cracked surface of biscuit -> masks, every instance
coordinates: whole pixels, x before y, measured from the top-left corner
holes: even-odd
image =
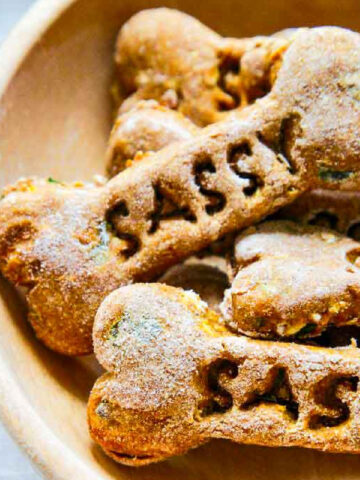
[[[360,299],[360,272],[359,268],[360,244],[331,230],[316,226],[300,225],[287,221],[271,221],[248,229],[239,236],[235,243],[233,259],[233,280],[222,305],[222,311],[231,328],[251,336],[268,338],[291,337],[301,339],[318,335],[330,326],[359,325]]]
[[[29,317],[39,337],[50,347],[66,354],[88,353],[92,350],[91,329],[96,310],[107,293],[123,284],[154,279],[168,268],[230,232],[249,226],[294,200],[300,194],[318,185],[320,169],[351,173],[345,181],[356,184],[360,168],[360,104],[353,95],[360,68],[360,35],[346,30],[326,27],[299,32],[286,52],[271,92],[238,115],[203,129],[193,138],[172,144],[122,172],[102,187],[73,187],[41,180],[25,180],[6,190],[0,202],[0,267],[5,276],[15,284],[28,286]],[[348,88],[339,87],[345,80],[352,80]],[[344,180],[337,177],[334,187]],[[339,126],[338,118],[344,119]]]
[[[358,389],[360,369],[360,352],[355,348],[329,349],[277,342],[260,341],[234,335],[226,329],[220,319],[194,293],[159,284],[138,284],[124,287],[110,294],[102,304],[97,314],[94,327],[94,343],[96,356],[107,372],[97,380],[89,398],[88,418],[91,435],[114,460],[129,465],[138,466],[165,459],[199,446],[212,438],[224,438],[238,442],[272,446],[299,446],[335,452],[360,453],[359,417],[360,401]]]

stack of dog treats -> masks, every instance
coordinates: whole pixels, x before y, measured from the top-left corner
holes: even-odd
[[[121,28],[116,45],[117,78],[113,91],[118,108],[109,141],[106,162],[110,179],[103,184],[63,183],[50,179],[28,178],[4,189],[0,204],[0,266],[2,274],[14,285],[27,288],[28,318],[38,338],[51,349],[69,356],[93,353],[107,372],[97,380],[88,403],[88,418],[91,437],[116,461],[136,467],[183,453],[214,438],[226,438],[237,442],[273,446],[299,446],[334,452],[360,453],[360,351],[357,344],[360,322],[360,187],[360,34],[339,28],[290,29],[271,36],[240,39],[222,37],[192,18],[174,10],[160,9],[139,12]]]

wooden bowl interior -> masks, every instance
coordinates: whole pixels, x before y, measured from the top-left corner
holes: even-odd
[[[2,186],[22,176],[37,175],[65,180],[86,179],[104,171],[104,151],[111,124],[111,105],[109,89],[113,72],[112,54],[115,36],[122,23],[138,10],[163,5],[186,11],[223,34],[234,36],[245,36],[272,32],[289,27],[326,24],[334,24],[360,30],[360,2],[356,0],[241,0],[209,0],[201,2],[190,0],[168,0],[160,3],[152,0],[79,0],[71,3],[39,38],[19,65],[0,100],[0,182]],[[23,441],[30,454],[35,456],[37,439],[45,435],[44,444],[51,448],[45,437],[51,433],[71,454],[62,460],[69,463],[75,479],[86,478],[78,473],[91,469],[97,479],[187,480],[262,480],[275,478],[279,480],[351,479],[360,478],[360,457],[317,453],[300,449],[274,449],[235,445],[225,441],[214,441],[188,454],[157,465],[136,469],[119,466],[109,459],[89,439],[86,422],[86,402],[91,386],[101,371],[93,357],[70,359],[52,353],[37,342],[26,320],[25,307],[11,287],[2,281],[0,285],[0,344],[2,361],[11,380],[4,376],[4,382],[15,382],[24,401],[45,429],[30,435],[24,433]],[[66,478],[57,464],[50,465],[47,452],[39,463],[49,478]],[[0,397],[1,409],[12,430],[17,419],[10,400]]]

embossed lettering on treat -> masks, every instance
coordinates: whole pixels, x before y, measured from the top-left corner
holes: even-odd
[[[204,129],[192,138],[172,144],[125,170],[101,187],[70,185],[31,179],[23,180],[4,190],[0,213],[0,269],[12,283],[23,285],[32,280],[28,294],[29,317],[38,337],[55,350],[72,355],[88,353],[92,350],[91,332],[95,314],[103,298],[115,288],[129,283],[154,279],[168,268],[227,234],[255,223],[291,202],[302,193],[319,185],[318,170],[324,166],[331,170],[355,172],[347,180],[333,180],[332,186],[346,185],[355,188],[360,168],[360,105],[346,89],[338,90],[339,78],[356,72],[360,63],[360,35],[346,30],[325,27],[298,31],[285,52],[270,92],[238,114]],[[295,173],[290,173],[288,164],[279,161],[277,154],[260,140],[258,136],[276,144],[283,120],[295,114],[301,115],[291,127],[285,151]],[[159,200],[154,191],[154,186],[160,187],[160,195],[165,195],[181,208],[169,211],[177,218],[163,218],[154,224],[152,213],[157,211]],[[251,177],[241,178],[228,162],[228,153],[246,141],[251,151],[236,156],[236,170]],[[8,234],[25,222],[30,223],[28,239],[24,239]],[[196,172],[196,164],[210,159],[215,171]],[[99,229],[107,220],[111,224],[109,229]],[[325,110],[321,99],[325,97],[329,100]],[[127,210],[116,209],[123,201]],[[339,126],[338,118],[347,119]],[[197,221],[189,220],[188,213]]]
[[[358,376],[344,377],[332,375],[321,380],[314,388],[314,398],[316,403],[324,409],[324,407],[330,411],[326,414],[314,414],[310,417],[309,424],[309,428],[313,429],[317,429],[325,427],[329,428],[338,426],[348,421],[350,414],[350,409],[347,402],[342,400],[339,397],[339,391],[344,393],[344,391],[357,392],[359,380]]]
[[[154,211],[150,213],[149,217],[151,221],[151,225],[149,229],[149,233],[155,233],[160,226],[160,222],[163,220],[172,219],[178,219],[181,217],[188,221],[194,222],[196,219],[189,211],[189,209],[180,206],[175,203],[177,201],[173,198],[169,198],[166,194],[161,188],[159,184],[154,187],[155,200],[156,198]]]
[[[107,372],[96,383],[89,398],[88,415],[91,435],[112,458],[128,465],[141,465],[181,454],[206,442],[212,438],[223,438],[238,442],[272,446],[298,446],[336,452],[360,453],[360,420],[357,414],[360,407],[360,397],[358,389],[360,370],[360,350],[353,347],[332,349],[278,342],[260,341],[237,336],[226,328],[220,318],[193,293],[160,284],[136,284],[120,288],[108,296],[99,309],[94,326],[95,355]],[[115,344],[110,334],[119,317]],[[103,414],[104,401],[113,406]]]
[[[196,163],[194,172],[195,176],[195,182],[199,187],[200,193],[204,195],[209,201],[205,206],[205,210],[209,215],[213,215],[218,212],[224,209],[226,202],[226,198],[224,194],[210,188],[209,187],[211,180],[211,174],[216,174],[216,168],[210,158],[205,158]]]

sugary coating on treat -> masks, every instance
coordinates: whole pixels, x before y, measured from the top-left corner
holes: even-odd
[[[316,191],[307,192],[288,206],[277,212],[276,217],[283,219],[294,219],[298,222],[326,227],[333,229],[350,237],[358,241],[360,240],[360,193],[355,191],[353,192],[340,192],[321,190],[314,190]]]
[[[277,342],[259,341],[235,335],[225,328],[219,317],[206,306],[194,293],[159,284],[137,284],[120,288],[108,296],[99,309],[94,326],[94,343],[96,356],[107,372],[98,379],[90,395],[88,406],[88,418],[91,437],[115,460],[126,465],[139,466],[181,454],[206,442],[212,438],[225,438],[236,442],[272,446],[299,446],[334,452],[360,453],[360,399],[358,388],[360,369],[360,351],[355,348],[330,349]]]
[[[142,99],[155,99],[164,105],[177,110],[192,120],[196,125],[203,126],[221,120],[227,112],[241,107],[268,93],[276,77],[283,52],[289,44],[289,39],[285,36],[239,39],[223,38],[187,14],[174,10],[160,8],[139,12],[124,24],[119,33],[116,48],[115,59],[118,69],[119,86],[123,96],[127,97],[120,110],[125,111]]]
[[[232,329],[250,336],[267,338],[290,337],[301,339],[318,335],[330,326],[359,325],[360,299],[360,244],[331,230],[317,226],[299,225],[289,221],[271,221],[246,230],[236,239],[232,264],[234,277],[230,289],[227,290],[222,307],[224,318]]]
[[[202,131],[183,115],[164,106],[153,100],[139,102],[129,111],[118,115],[111,133],[106,156],[107,168],[110,178],[134,163],[149,157],[151,153],[156,152],[174,142],[188,139]],[[212,254],[224,256],[233,242],[235,235],[228,235],[215,242],[199,254],[206,255]],[[152,157],[155,161],[158,157]]]
[[[321,170],[352,172],[346,182],[356,184],[360,165],[360,104],[354,96],[354,86],[360,71],[360,35],[346,30],[325,27],[298,32],[285,54],[271,92],[234,117],[205,128],[193,138],[174,143],[123,171],[102,187],[77,187],[39,180],[25,180],[6,190],[0,202],[0,267],[3,274],[15,284],[28,286],[29,317],[38,335],[48,346],[61,352],[73,355],[92,351],[91,330],[95,312],[103,299],[109,292],[122,285],[156,278],[166,270],[225,235],[255,223],[289,203],[302,193],[317,186]],[[351,78],[352,83],[346,88],[339,88],[339,83]],[[334,187],[343,181],[336,178]]]

